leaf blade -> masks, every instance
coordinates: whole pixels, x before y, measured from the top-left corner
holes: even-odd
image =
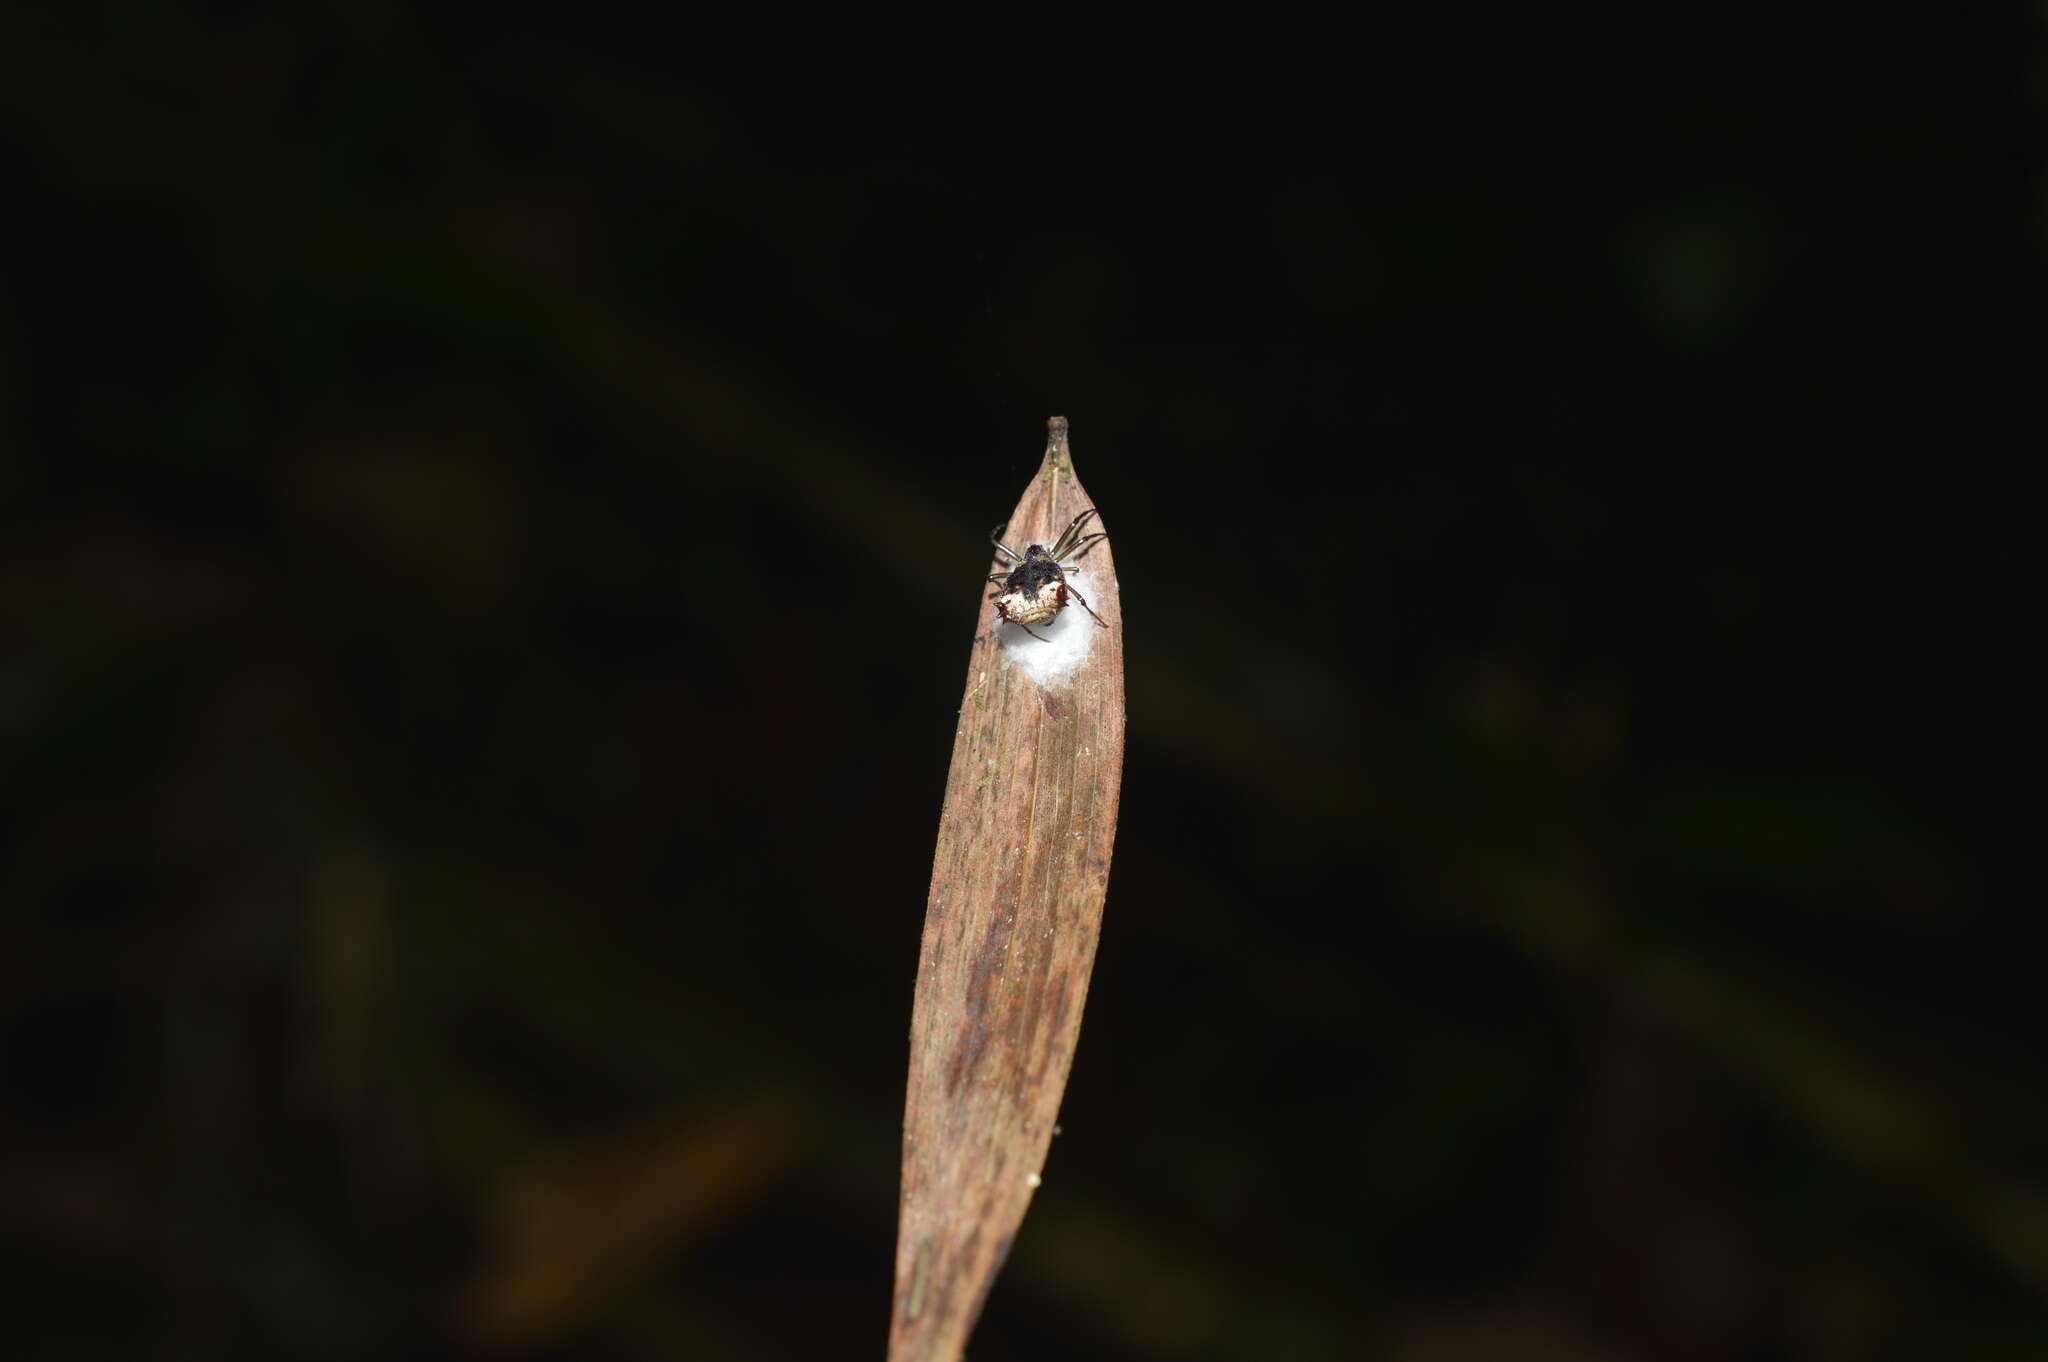
[[[1111,541],[1104,537],[1088,553],[1089,602],[1103,622],[1080,665],[1062,683],[1042,681],[1031,669],[1030,643],[994,626],[985,600],[967,675],[934,861],[913,1012],[895,1293],[889,1357],[895,1362],[946,1362],[959,1357],[1036,1188],[1073,1056],[1099,933],[1116,827],[1125,722],[1121,604]],[[1051,544],[1076,514],[1092,505],[1073,470],[1064,418],[1050,420],[1045,457],[1008,523],[1010,544]],[[1064,629],[1099,629],[1085,611],[1070,607],[1059,619]]]

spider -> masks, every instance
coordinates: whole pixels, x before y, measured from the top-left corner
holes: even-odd
[[[1067,605],[1070,596],[1081,604],[1101,628],[1107,625],[1065,578],[1061,560],[1076,560],[1097,542],[1107,537],[1105,532],[1082,535],[1081,529],[1097,513],[1092,507],[1076,516],[1051,547],[1031,543],[1021,555],[1001,542],[1002,525],[991,533],[990,541],[1012,568],[989,575],[988,580],[1003,588],[990,594],[1000,621],[1017,624],[1039,641],[1051,641],[1028,626],[1053,620]]]

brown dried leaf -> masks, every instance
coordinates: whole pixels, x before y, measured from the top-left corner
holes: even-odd
[[[951,1362],[959,1357],[1039,1180],[1073,1055],[1098,936],[1115,832],[1125,724],[1120,596],[1108,539],[1086,552],[1087,600],[1108,626],[1100,629],[1078,605],[1059,616],[1061,628],[1092,630],[1089,654],[1062,687],[1040,685],[1015,661],[1021,649],[1058,646],[1020,638],[1009,645],[982,600],[940,825],[915,998],[905,1125],[902,1198],[890,1353],[891,1362]],[[1052,544],[1076,514],[1092,505],[1071,469],[1064,418],[1052,418],[1044,461],[1008,523],[1006,542]]]

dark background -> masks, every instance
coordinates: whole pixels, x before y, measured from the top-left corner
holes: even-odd
[[[2048,1350],[2039,905],[1998,873],[2039,822],[2039,533],[2015,463],[2019,328],[2041,305],[2040,24],[1807,17],[1756,4],[1616,23],[1499,4],[1380,9],[1342,30],[1248,13],[1207,34],[1173,21],[1136,46],[1007,11],[917,32],[797,19],[744,40],[689,19],[389,6],[199,16],[145,2],[6,18],[0,48],[13,200],[0,328],[0,744],[3,1351],[17,1358],[879,1358],[887,1325],[904,1044],[932,835],[989,549],[1059,413],[1116,547],[1130,640],[1130,751],[1108,921],[1060,1140],[972,1354],[1000,1359],[2022,1359]]]

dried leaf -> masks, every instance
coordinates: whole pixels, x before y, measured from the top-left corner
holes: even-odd
[[[988,601],[981,601],[940,826],[915,997],[905,1124],[902,1198],[890,1356],[893,1362],[948,1362],[959,1357],[1040,1178],[1073,1054],[1098,937],[1116,824],[1125,719],[1120,595],[1107,538],[1088,548],[1067,577],[1103,623],[1076,604],[1035,628],[1050,641],[1040,642],[1013,624],[996,624]],[[1090,503],[1071,467],[1065,419],[1052,418],[1044,461],[1007,525],[1008,545],[1051,544]]]

